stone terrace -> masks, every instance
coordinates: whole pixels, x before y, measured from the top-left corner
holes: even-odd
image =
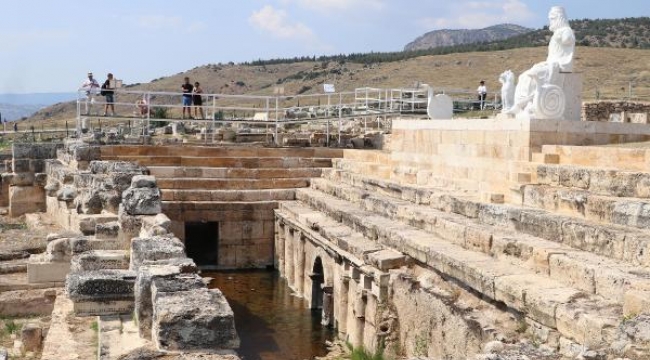
[[[295,189],[309,186],[311,178],[320,177],[323,168],[331,167],[333,158],[342,157],[342,149],[311,148],[203,147],[196,146],[168,147],[137,146],[111,146],[100,149],[102,160],[131,161],[147,167],[152,175],[156,176],[158,185],[161,190],[163,211],[172,221],[172,231],[182,240],[186,240],[186,223],[207,222],[219,223],[217,258],[209,264],[202,264],[222,268],[266,267],[273,265],[274,211],[278,206],[278,201],[295,199]]]
[[[466,292],[484,313],[463,323],[478,322],[482,330],[468,330],[467,338],[455,349],[446,349],[444,331],[424,328],[427,354],[442,357],[468,356],[480,350],[480,344],[500,336],[512,340],[508,322],[519,322],[518,331],[572,359],[587,350],[596,350],[605,358],[626,357],[643,360],[650,355],[650,339],[636,331],[647,326],[647,317],[638,316],[650,312],[650,189],[650,153],[643,150],[555,145],[550,144],[625,142],[647,136],[647,130],[629,136],[638,129],[577,123],[567,125],[554,122],[543,124],[459,122],[434,121],[399,125],[390,141],[390,151],[346,150],[342,159],[334,159],[334,169],[324,170],[321,178],[312,180],[310,188],[296,190],[297,202],[282,202],[277,214],[281,225],[290,226],[309,237],[318,239],[368,261],[368,255],[386,249],[397,250],[415,260],[413,266],[443,276],[446,284]],[[379,319],[368,319],[367,312],[364,338],[352,338],[370,348],[377,346]],[[401,347],[414,356],[418,335],[402,333],[399,339]],[[402,270],[392,269],[389,304],[398,298],[398,275],[410,276]],[[497,325],[487,309],[491,306],[517,315]],[[348,297],[343,292],[348,286],[334,283],[334,297]],[[412,327],[412,320],[405,316],[396,319],[401,329]],[[424,304],[410,304],[421,317],[434,316],[422,311]],[[445,291],[429,291],[429,302],[441,297]],[[290,285],[301,289],[293,274],[287,275]],[[341,309],[335,317],[349,316],[354,311]],[[530,132],[535,128],[545,128],[546,135]],[[302,245],[292,245],[286,259]],[[581,137],[578,129],[593,129]],[[562,127],[574,130],[562,134]]]

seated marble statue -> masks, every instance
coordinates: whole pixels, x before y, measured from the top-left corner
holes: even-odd
[[[559,73],[567,73],[573,71],[573,62],[575,47],[575,35],[570,25],[563,7],[556,6],[551,8],[549,15],[549,28],[553,33],[548,48],[547,60],[536,64],[530,69],[521,74],[515,90],[515,97],[514,106],[510,108],[507,112],[511,114],[516,114],[523,111],[533,112],[530,108],[533,102],[535,95],[538,94],[542,85],[553,84],[555,79]]]

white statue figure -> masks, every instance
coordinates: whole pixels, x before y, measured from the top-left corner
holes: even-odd
[[[565,105],[564,93],[560,87],[553,85],[560,72],[572,72],[575,46],[575,35],[569,24],[564,8],[556,5],[549,11],[549,28],[553,33],[548,48],[548,55],[546,61],[535,64],[532,68],[520,75],[515,94],[515,104],[507,113],[515,114],[525,111],[539,118],[554,118],[562,115]]]
[[[512,108],[514,102],[515,92],[515,75],[511,70],[507,70],[500,75],[499,81],[502,85],[501,91],[502,107],[502,112],[505,113]]]

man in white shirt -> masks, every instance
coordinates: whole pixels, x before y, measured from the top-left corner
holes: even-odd
[[[485,106],[485,102],[487,94],[487,89],[483,80],[481,80],[480,83],[479,87],[477,89],[480,110],[484,110]]]
[[[85,91],[86,95],[85,108],[85,114],[88,115],[90,114],[90,107],[94,101],[94,95],[98,94],[100,90],[100,86],[96,79],[94,79],[92,72],[88,72],[88,78],[83,82],[81,86],[80,91]]]

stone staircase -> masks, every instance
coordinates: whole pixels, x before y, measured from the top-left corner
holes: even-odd
[[[409,173],[391,165],[389,154],[378,151],[346,151],[343,159],[334,159],[334,168],[323,170],[322,178],[312,179],[310,187],[296,190],[296,202],[281,202],[278,213],[301,224],[360,258],[368,252],[383,249],[397,250],[415,260],[417,264],[440,274],[489,303],[502,304],[503,310],[519,313],[528,324],[528,335],[567,356],[577,356],[576,349],[595,349],[607,353],[641,359],[649,353],[650,341],[622,329],[650,310],[650,212],[648,182],[650,172],[605,170],[579,165],[565,165],[565,149],[550,146],[534,158],[548,164],[527,164],[535,172],[525,180],[537,181],[520,187],[522,203],[497,204],[482,200],[477,191],[459,190],[450,186],[432,186],[430,181],[417,181],[422,172]]]
[[[264,268],[273,264],[274,211],[278,206],[278,201],[295,200],[295,189],[309,187],[311,178],[320,178],[323,168],[332,167],[332,158],[341,157],[343,152],[339,149],[315,148],[206,147],[198,146],[155,147],[148,146],[114,146],[102,148],[101,158],[107,160],[130,161],[146,167],[150,173],[156,177],[158,186],[161,190],[162,210],[172,221],[173,232],[182,240],[186,241],[187,224],[206,223],[216,224],[218,235],[205,235],[205,242],[214,242],[219,249],[200,266],[222,269],[245,268]]]
[[[317,148],[309,149],[237,148],[192,147],[155,147],[122,146],[102,149],[102,159],[131,161],[148,167],[152,175],[156,176],[162,194],[163,204],[171,205],[180,202],[264,202],[294,199],[294,189],[309,186],[309,179],[320,176],[322,168],[332,166],[331,158],[339,156],[343,151]]]

